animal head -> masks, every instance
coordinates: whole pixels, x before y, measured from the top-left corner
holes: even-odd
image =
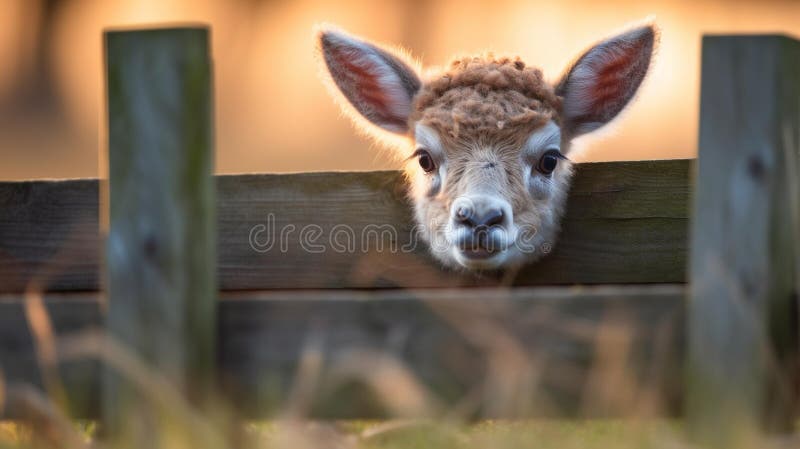
[[[423,76],[419,67],[402,52],[383,47],[334,29],[322,29],[318,34],[318,50],[331,88],[345,110],[368,133],[377,136],[393,135],[408,143],[398,147],[410,185],[409,190],[420,235],[428,242],[432,254],[446,266],[473,270],[498,269],[537,259],[543,254],[543,245],[553,245],[558,232],[573,171],[568,157],[571,139],[600,128],[615,118],[631,100],[647,73],[656,40],[656,29],[651,25],[638,27],[598,43],[585,51],[555,84],[546,82],[541,71],[516,58],[499,58],[488,55],[456,59],[445,68]]]

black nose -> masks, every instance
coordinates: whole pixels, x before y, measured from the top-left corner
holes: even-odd
[[[502,224],[504,218],[504,214],[503,210],[499,208],[486,210],[482,213],[477,213],[473,210],[468,208],[463,207],[456,210],[456,218],[461,223],[472,228],[485,227],[489,227]]]

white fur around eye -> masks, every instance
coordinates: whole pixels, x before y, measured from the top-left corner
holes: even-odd
[[[534,174],[530,179],[528,185],[532,196],[536,199],[541,200],[550,197],[553,187],[552,178],[539,174],[538,175]]]
[[[543,199],[549,197],[553,186],[552,177],[558,176],[559,169],[563,161],[559,161],[558,165],[551,176],[546,176],[538,172],[536,168],[540,157],[545,154],[548,150],[560,150],[561,134],[559,126],[555,122],[551,121],[531,134],[522,153],[522,162],[525,169],[524,176],[524,181],[535,199]]]
[[[528,139],[523,153],[530,155],[535,155],[552,148],[559,148],[561,141],[561,131],[559,126],[553,121],[549,121],[549,122],[532,133]]]
[[[441,142],[437,132],[429,126],[417,124],[415,128],[415,136],[416,148],[423,148],[430,153],[437,167],[437,169],[430,173],[425,173],[419,166],[417,160],[411,161],[416,165],[415,169],[417,173],[417,177],[424,181],[415,183],[415,184],[428,186],[425,192],[415,192],[415,194],[423,194],[426,196],[434,196],[440,192],[446,178],[446,172],[447,162]]]

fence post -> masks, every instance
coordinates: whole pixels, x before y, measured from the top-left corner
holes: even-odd
[[[211,62],[209,54],[209,32],[207,28],[175,28],[132,31],[110,31],[105,33],[108,122],[109,204],[105,210],[110,226],[106,244],[106,273],[108,300],[107,323],[109,334],[147,364],[146,374],[162,375],[172,389],[196,403],[206,401],[216,361],[216,223],[213,163]],[[157,383],[143,389],[132,380],[137,373],[108,371],[104,384],[103,417],[111,438],[122,438],[134,447],[158,447],[164,436],[159,429],[170,416],[181,415],[160,402]]]
[[[708,36],[703,38],[699,153],[691,234],[689,319],[689,354],[686,407],[688,431],[697,441],[719,447],[733,448],[754,440],[761,432],[791,430],[797,401],[796,384],[798,347],[797,327],[798,260],[800,189],[800,42],[783,36]]]

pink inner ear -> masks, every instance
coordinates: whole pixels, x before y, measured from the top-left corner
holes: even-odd
[[[602,110],[613,109],[617,106],[622,107],[634,94],[638,83],[644,75],[646,64],[643,69],[639,60],[645,50],[643,41],[637,41],[626,46],[623,51],[609,51],[611,57],[597,66],[596,81],[589,94],[593,103]]]
[[[655,31],[651,26],[635,29],[597,45],[586,52],[569,72],[556,89],[564,98],[564,118],[574,137],[594,130],[609,122],[625,107],[635,94],[647,72],[655,39]]]
[[[325,61],[334,82],[346,99],[360,114],[373,123],[389,131],[403,133],[407,131],[407,120],[410,109],[412,93],[410,89],[418,88],[415,75],[404,64],[382,50],[369,44],[346,36],[333,34],[323,34],[321,40]]]
[[[357,89],[363,98],[375,112],[380,113],[383,117],[390,111],[389,104],[390,98],[381,88],[376,74],[378,70],[374,65],[370,64],[366,58],[362,58],[363,65],[356,64],[350,59],[343,57],[345,52],[339,51],[335,51],[335,56],[339,64],[347,75],[353,88]]]

